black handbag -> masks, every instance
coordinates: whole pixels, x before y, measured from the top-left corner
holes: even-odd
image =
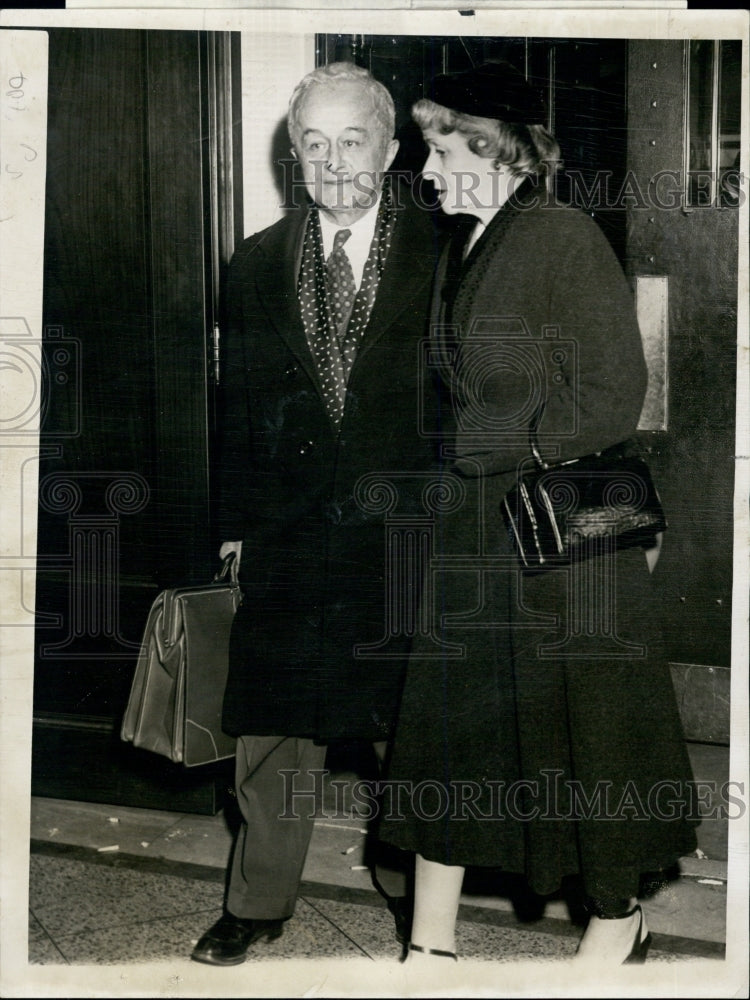
[[[137,747],[154,752],[189,767],[210,763],[234,756],[237,741],[223,732],[221,726],[223,701],[227,678],[229,639],[232,621],[242,599],[235,554],[231,552],[210,584],[170,589],[161,592],[152,604],[144,632],[128,703],[121,726],[121,738]]]
[[[538,447],[536,431],[542,413],[532,423],[530,432],[533,467],[519,469],[517,482],[501,503],[508,530],[522,566],[526,571],[538,573],[616,550],[639,546],[648,549],[656,543],[656,535],[666,529],[667,523],[660,499],[648,466],[632,442],[625,442],[594,454],[558,464],[548,464],[542,458]]]

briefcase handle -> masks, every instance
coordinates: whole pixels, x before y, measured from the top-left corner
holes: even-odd
[[[233,585],[238,585],[238,564],[236,552],[232,551],[227,554],[220,569],[213,578],[213,582],[219,583],[225,581],[228,577]]]

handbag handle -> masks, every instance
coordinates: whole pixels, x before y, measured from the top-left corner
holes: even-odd
[[[545,409],[546,403],[543,398],[530,421],[529,430],[529,437],[531,450],[534,458],[537,464],[541,469],[546,471],[550,468],[549,464],[543,459],[539,450],[537,436],[537,431]]]
[[[545,400],[542,400],[536,410],[530,422],[529,429],[530,449],[537,464],[542,471],[547,471],[565,466],[574,464],[580,461],[580,457],[557,462],[549,463],[542,458],[538,445],[537,432],[540,423],[545,409],[546,404]]]
[[[213,582],[219,583],[225,581],[229,575],[230,582],[234,585],[239,585],[238,572],[238,564],[235,551],[230,551],[224,559],[222,565],[213,578]]]

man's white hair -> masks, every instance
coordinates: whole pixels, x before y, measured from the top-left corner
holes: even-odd
[[[290,98],[287,120],[288,132],[292,143],[296,145],[299,137],[299,110],[307,93],[313,86],[323,86],[334,87],[339,84],[355,82],[363,85],[371,97],[374,113],[382,131],[384,143],[393,138],[395,130],[395,110],[393,100],[387,88],[380,83],[364,68],[348,62],[336,62],[315,69],[305,76],[297,85]]]

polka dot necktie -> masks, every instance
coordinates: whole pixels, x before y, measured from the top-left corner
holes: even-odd
[[[336,231],[333,247],[326,263],[327,282],[331,312],[335,333],[340,345],[342,345],[354,305],[357,292],[356,285],[350,260],[343,246],[352,234],[348,228]]]
[[[343,247],[351,231],[343,230],[334,238],[334,248],[329,256],[330,261],[337,249],[349,272],[351,308],[336,310],[333,305],[334,290],[329,286],[330,272],[336,270],[336,257],[330,270],[324,256],[321,230],[317,210],[310,211],[303,242],[298,288],[300,315],[310,349],[318,370],[324,403],[334,426],[338,429],[344,414],[348,383],[358,349],[366,334],[379,283],[390,247],[396,216],[391,200],[390,185],[386,180],[375,233],[364,268],[359,292],[355,292],[350,263]]]

